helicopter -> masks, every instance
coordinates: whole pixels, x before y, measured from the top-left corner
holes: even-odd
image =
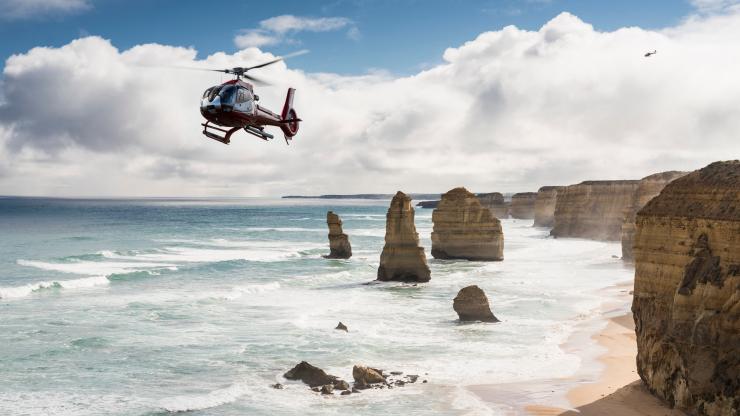
[[[200,105],[200,112],[207,122],[201,123],[203,135],[209,138],[228,145],[233,134],[242,129],[248,133],[266,141],[273,139],[273,135],[265,131],[265,126],[275,126],[281,129],[287,145],[297,133],[301,120],[293,107],[295,88],[288,89],[282,112],[277,114],[258,104],[259,96],[254,93],[253,84],[243,80],[249,80],[256,84],[269,85],[268,83],[248,74],[248,71],[269,66],[292,56],[307,53],[307,51],[301,51],[296,53],[277,58],[261,64],[248,67],[239,67],[220,69],[185,68],[233,74],[235,78],[221,84],[206,89],[201,98]]]

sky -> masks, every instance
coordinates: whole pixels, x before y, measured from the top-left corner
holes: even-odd
[[[0,195],[87,196],[279,196],[283,194],[441,192],[461,185],[477,192],[530,192],[544,185],[564,185],[592,179],[636,179],[663,170],[695,170],[715,160],[738,159],[740,151],[740,55],[740,7],[735,0],[641,1],[604,2],[552,0],[438,0],[238,1],[0,0],[0,57],[4,61],[0,83]],[[305,48],[311,51],[259,72],[274,85],[257,89],[262,105],[279,111],[288,87],[297,87],[296,108],[304,122],[291,147],[277,140],[266,144],[244,133],[236,133],[229,147],[201,137],[198,101],[203,89],[230,79],[224,75],[176,70],[173,66],[220,68],[253,64]],[[646,59],[642,54],[655,48],[659,54]]]

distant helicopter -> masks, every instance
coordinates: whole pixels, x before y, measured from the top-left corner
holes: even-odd
[[[651,52],[650,51],[644,54],[644,57],[649,57],[653,55],[657,54],[657,50],[655,50]]]
[[[301,121],[293,107],[295,88],[289,88],[281,114],[277,114],[257,104],[259,96],[254,93],[253,85],[241,79],[245,78],[257,84],[270,85],[267,83],[246,73],[251,70],[266,67],[290,57],[306,53],[308,51],[301,51],[296,53],[277,58],[261,64],[248,67],[236,67],[228,69],[216,69],[186,68],[225,73],[235,75],[235,79],[223,83],[206,89],[202,96],[200,106],[200,112],[207,121],[200,124],[204,127],[202,132],[206,137],[229,145],[231,136],[237,131],[243,129],[248,133],[266,141],[275,138],[272,134],[265,132],[265,126],[278,126],[282,131],[287,145],[297,133]],[[213,131],[224,133],[223,137]]]

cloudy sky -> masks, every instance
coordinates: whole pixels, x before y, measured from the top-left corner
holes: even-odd
[[[543,185],[574,183],[589,179],[633,179],[664,170],[693,170],[714,161],[740,158],[740,7],[732,0],[656,1],[647,7],[628,1],[594,8],[594,2],[549,0],[493,1],[343,1],[311,2],[313,9],[287,2],[269,6],[254,2],[237,2],[237,12],[202,2],[157,3],[102,0],[0,0],[0,54],[5,60],[0,81],[0,195],[95,196],[277,196],[288,193],[441,192],[462,184],[475,191],[531,191]],[[262,104],[279,111],[287,86],[297,87],[296,108],[304,122],[291,147],[278,140],[266,143],[244,133],[235,134],[229,147],[202,137],[198,102],[203,89],[229,79],[219,74],[174,70],[172,65],[218,68],[257,63],[304,47],[312,51],[259,73],[275,85],[258,89]],[[655,48],[659,54],[646,59],[642,54]]]

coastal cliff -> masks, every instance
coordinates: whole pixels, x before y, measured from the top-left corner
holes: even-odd
[[[737,415],[740,407],[740,272],[740,161],[715,163],[671,182],[637,214],[634,249],[635,263],[635,285],[632,309],[636,325],[637,345],[637,366],[639,375],[653,393],[674,406],[696,415],[724,416]]]
[[[483,207],[476,196],[463,187],[459,187],[451,190],[443,195],[437,207],[432,214],[433,230],[431,235],[432,243],[431,253],[434,258],[441,259],[460,259],[490,261],[503,260],[503,249],[504,239],[500,221],[494,216],[488,208]]]
[[[545,227],[552,227],[554,222],[554,218],[557,196],[558,191],[564,187],[561,186],[543,186],[538,191],[536,195],[534,211],[534,226]]]
[[[517,193],[512,196],[510,211],[511,217],[517,219],[534,219],[535,215],[535,204],[537,196],[537,192],[524,192],[522,193]]]
[[[338,215],[329,210],[327,213],[327,223],[329,230],[328,238],[330,243],[330,254],[323,257],[330,259],[347,259],[352,256],[352,252],[350,243],[347,234],[343,233],[342,222]]]
[[[499,219],[503,219],[508,218],[510,205],[506,202],[504,197],[502,193],[496,192],[479,194],[477,196],[482,206],[488,208],[495,217]]]
[[[386,225],[385,244],[382,251],[376,280],[385,281],[406,281],[425,282],[430,280],[430,270],[427,264],[424,248],[419,246],[419,240],[414,221],[414,210],[411,204],[411,198],[399,190],[393,198],[386,216]]]
[[[641,209],[653,198],[659,194],[668,183],[687,174],[687,172],[672,171],[668,171],[651,175],[641,179],[633,197],[632,204],[627,208],[621,231],[622,255],[622,259],[628,262],[632,262],[634,258],[632,248],[634,243],[635,223],[637,212]]]
[[[567,186],[558,191],[554,219],[554,225],[550,234],[556,237],[572,237],[611,241],[619,241],[621,237],[621,229],[626,209],[631,206],[635,190],[639,185],[639,180],[614,180],[612,181],[586,181],[579,184]]]

